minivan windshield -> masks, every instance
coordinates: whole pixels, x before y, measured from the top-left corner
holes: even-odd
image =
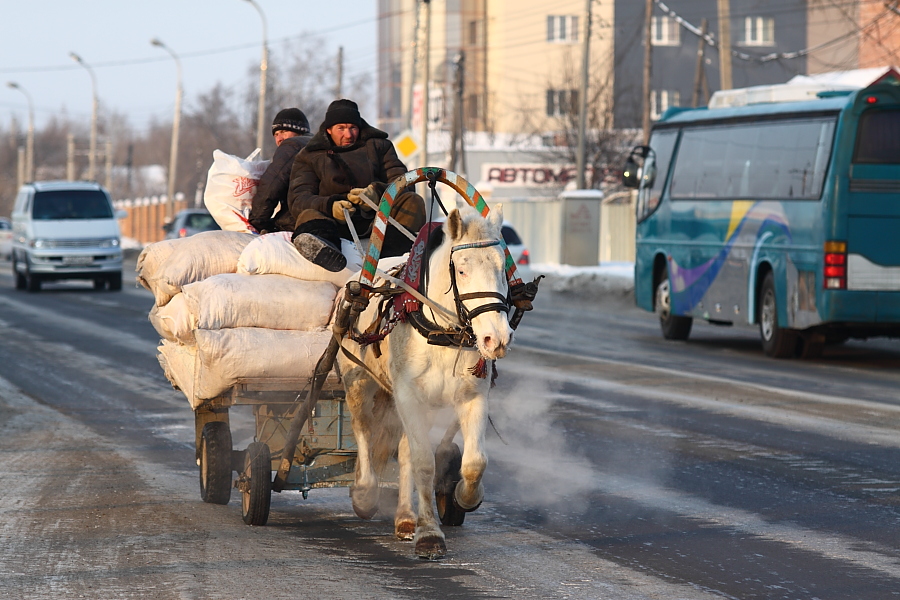
[[[112,207],[107,197],[103,192],[96,190],[62,190],[60,191],[43,191],[35,193],[33,204],[32,217],[35,220],[103,219],[113,218]]]

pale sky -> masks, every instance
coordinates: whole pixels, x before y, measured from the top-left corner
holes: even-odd
[[[27,122],[28,102],[23,93],[6,85],[10,81],[16,82],[32,96],[38,128],[50,115],[64,111],[74,119],[90,120],[92,95],[91,78],[87,70],[68,56],[75,51],[95,72],[100,105],[128,115],[131,125],[141,130],[153,115],[160,120],[170,120],[173,113],[177,72],[175,62],[165,50],[151,45],[150,40],[156,36],[181,58],[186,108],[194,102],[198,94],[207,92],[218,82],[241,91],[248,80],[247,69],[260,64],[263,26],[258,12],[247,0],[0,0],[0,11],[4,25],[0,41],[0,123],[8,125],[13,115],[22,123]],[[376,83],[376,0],[256,0],[266,17],[270,51],[277,49],[278,43],[312,33],[324,36],[328,44],[321,49],[327,61],[336,56],[338,45],[344,48],[344,81],[359,73],[369,72]],[[375,114],[362,116],[374,121]]]

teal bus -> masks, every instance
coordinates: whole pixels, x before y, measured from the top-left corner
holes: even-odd
[[[687,340],[695,318],[719,325],[758,325],[764,352],[771,357],[818,356],[826,343],[879,336],[900,337],[900,79],[893,70],[865,89],[823,92],[796,102],[770,102],[719,108],[671,109],[653,126],[649,145],[634,148],[624,168],[624,185],[638,189],[634,285],[636,305],[658,314],[664,338]]]

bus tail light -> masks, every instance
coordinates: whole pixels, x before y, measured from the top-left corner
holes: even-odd
[[[846,289],[847,275],[847,263],[846,242],[838,241],[827,241],[824,245],[824,276],[823,280],[825,289]]]

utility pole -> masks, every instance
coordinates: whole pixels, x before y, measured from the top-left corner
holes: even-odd
[[[451,133],[451,144],[450,169],[458,173],[465,171],[464,147],[464,80],[465,54],[461,51],[457,56],[455,61],[456,65],[456,73],[454,85],[455,93],[455,109],[453,115],[453,121]],[[462,169],[458,170],[458,163],[462,162]]]
[[[732,89],[732,77],[730,15],[730,0],[718,0],[719,53],[720,69],[720,89],[725,90]]]
[[[335,94],[335,98],[338,99],[342,98],[343,61],[343,47],[339,46],[338,50],[337,59],[337,76]]]
[[[706,82],[704,63],[705,56],[705,47],[706,43],[705,39],[707,35],[708,23],[707,19],[703,18],[701,22],[701,35],[699,36],[694,83],[694,87],[692,95],[692,107],[697,107]],[[706,95],[704,94],[703,104],[707,103]]]
[[[578,136],[576,160],[576,189],[585,189],[586,181],[585,173],[586,169],[585,160],[587,98],[589,89],[590,43],[592,24],[592,0],[586,0],[586,19],[583,46],[582,68],[579,104]]]
[[[75,181],[75,142],[73,133],[68,133],[67,138],[67,147],[66,176],[68,181]]]
[[[421,122],[422,132],[420,166],[428,166],[428,143],[429,99],[430,77],[430,60],[431,14],[431,5],[430,0],[423,0],[425,7],[425,38],[423,52],[423,79],[422,102],[422,124]]]
[[[416,1],[414,34],[412,37],[413,41],[409,84],[408,93],[408,108],[406,118],[406,129],[412,131],[412,120],[414,108],[414,91],[417,72],[419,47],[418,41],[420,24],[420,3]]]
[[[652,21],[654,0],[646,0],[645,20],[644,27],[645,50],[643,70],[643,117],[642,121],[643,137],[643,144],[647,145],[649,142],[651,123],[651,98],[652,92],[651,85],[652,63]]]

